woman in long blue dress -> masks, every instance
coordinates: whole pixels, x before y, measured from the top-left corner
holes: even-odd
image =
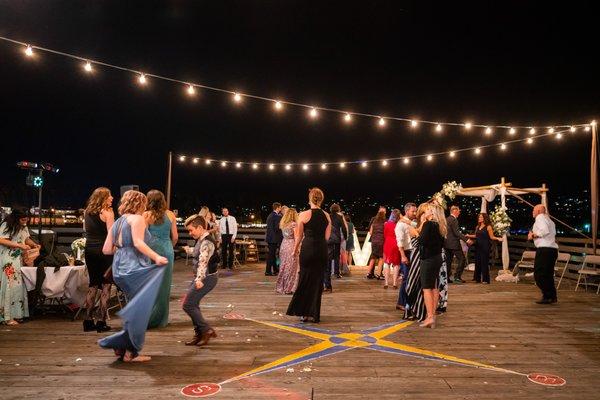
[[[145,334],[153,307],[161,285],[165,270],[162,266],[167,264],[168,260],[151,249],[146,243],[151,239],[143,216],[147,203],[147,197],[142,193],[131,189],[123,195],[119,209],[120,218],[115,222],[104,244],[103,249],[104,254],[114,254],[112,269],[114,281],[126,295],[129,300],[126,306],[119,314],[123,322],[123,327],[121,331],[98,341],[100,347],[113,349],[116,355],[126,362],[140,362],[149,361],[151,357],[139,355],[144,343]]]
[[[169,306],[174,260],[174,253],[173,248],[176,244],[178,239],[176,220],[174,213],[167,209],[166,201],[163,193],[157,190],[152,190],[147,193],[148,204],[147,209],[144,215],[150,233],[152,238],[149,244],[151,249],[168,259],[168,263],[165,267],[165,273],[149,322],[148,328],[165,327],[168,325],[169,315]]]

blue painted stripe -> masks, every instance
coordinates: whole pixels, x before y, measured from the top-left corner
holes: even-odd
[[[406,320],[398,320],[400,321],[396,321],[381,325],[376,327],[370,328],[366,330],[360,331],[360,333],[365,334],[370,334],[399,324],[406,322]]]

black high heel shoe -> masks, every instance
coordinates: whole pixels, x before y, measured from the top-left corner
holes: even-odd
[[[84,332],[96,331],[97,327],[93,320],[84,320],[83,323],[83,328]]]
[[[111,330],[112,329],[110,326],[106,325],[106,322],[104,321],[98,321],[96,324],[96,329],[98,333],[106,332]]]

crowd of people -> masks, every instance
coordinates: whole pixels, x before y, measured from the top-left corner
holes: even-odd
[[[108,332],[113,328],[107,325],[107,304],[113,283],[128,297],[127,305],[121,310],[122,330],[98,341],[101,347],[112,349],[117,357],[126,362],[144,362],[151,358],[141,354],[147,328],[167,327],[175,248],[178,238],[175,214],[169,210],[163,193],[155,189],[145,194],[132,189],[124,193],[118,207],[119,218],[115,219],[110,189],[99,187],[90,195],[84,214],[84,228],[86,235],[85,257],[89,278],[89,288],[85,302],[84,331]],[[421,321],[420,327],[435,328],[438,314],[446,312],[448,303],[448,285],[464,283],[462,276],[466,264],[464,246],[475,246],[475,269],[473,281],[484,284],[490,284],[489,256],[491,240],[503,240],[495,235],[488,215],[480,212],[473,234],[463,234],[458,227],[459,207],[453,205],[447,218],[443,208],[433,201],[418,205],[409,202],[402,209],[392,209],[388,217],[386,207],[380,207],[368,226],[372,249],[366,279],[384,279],[383,289],[398,289],[396,308],[403,313],[403,318]],[[348,272],[356,234],[350,217],[334,202],[326,213],[321,207],[325,196],[320,188],[311,188],[308,197],[308,209],[301,212],[274,202],[268,219],[265,240],[268,246],[265,276],[277,276],[276,293],[292,295],[286,315],[301,317],[299,321],[318,323],[321,319],[321,299],[324,292],[333,292],[332,276],[339,279]],[[206,206],[197,214],[187,219],[183,225],[196,243],[191,251],[194,276],[181,307],[192,321],[195,336],[185,344],[203,346],[218,335],[203,316],[200,307],[201,300],[217,286],[219,267],[233,269],[234,247],[238,229],[236,220],[225,207],[219,220]],[[0,285],[0,321],[13,326],[28,316],[27,296],[21,273],[24,252],[41,247],[29,237],[27,211],[16,207],[0,224],[0,263],[2,270]],[[558,300],[552,277],[557,254],[554,225],[543,205],[537,205],[533,211],[535,223],[529,237],[536,245],[535,278],[543,296],[539,304],[552,304]],[[457,266],[453,273],[452,262],[455,258]]]

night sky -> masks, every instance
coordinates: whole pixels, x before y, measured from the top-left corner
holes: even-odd
[[[598,117],[600,85],[597,65],[590,58],[599,47],[596,13],[589,2],[552,5],[547,2],[482,2],[466,5],[449,2],[370,1],[356,6],[345,2],[267,1],[211,2],[189,1],[146,2],[37,0],[0,3],[0,35],[30,43],[157,74],[253,94],[361,112],[445,121],[470,121],[486,124],[542,125],[584,123]],[[229,96],[203,91],[191,100],[181,86],[154,80],[141,89],[132,74],[97,67],[93,76],[86,75],[78,62],[38,51],[36,60],[26,59],[20,47],[0,41],[0,71],[2,154],[0,161],[0,204],[31,204],[36,196],[25,185],[25,173],[14,166],[18,160],[48,161],[62,168],[60,174],[46,178],[47,206],[81,208],[93,187],[108,186],[116,193],[121,184],[139,184],[144,191],[165,187],[167,152],[250,161],[296,162],[387,157],[446,150],[501,141],[508,135],[498,132],[489,140],[478,130],[447,129],[441,136],[422,126],[415,133],[405,123],[389,122],[385,129],[377,128],[375,120],[356,118],[350,127],[341,123],[339,115],[322,113],[317,123],[308,119],[304,110],[289,107],[279,115],[267,103],[249,100],[235,106]],[[516,143],[505,155],[491,149],[478,158],[466,153],[453,161],[438,159],[432,164],[414,160],[409,169],[397,163],[384,171],[374,165],[364,171],[355,166],[345,171],[277,173],[240,171],[176,164],[173,207],[185,209],[203,204],[236,206],[303,201],[309,187],[319,185],[328,197],[349,199],[369,195],[381,198],[408,197],[436,192],[447,180],[457,180],[467,186],[495,183],[504,175],[517,186],[549,185],[552,194],[578,193],[589,187],[589,134],[580,133],[561,140],[539,139],[532,148]]]

